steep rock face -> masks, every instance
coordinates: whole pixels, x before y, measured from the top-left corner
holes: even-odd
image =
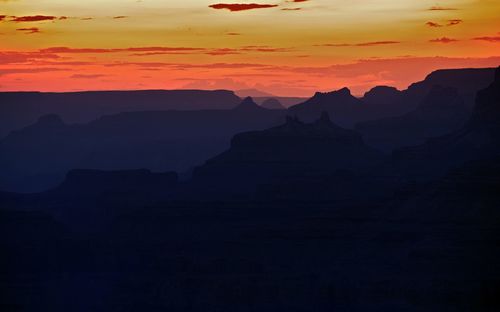
[[[318,92],[311,98],[303,103],[290,107],[288,112],[292,115],[295,115],[307,122],[315,120],[319,117],[322,112],[328,112],[332,117],[334,122],[344,127],[350,127],[358,120],[363,109],[363,102],[357,98],[353,96],[348,88],[344,88],[336,91],[325,93]]]
[[[471,123],[478,125],[482,125],[486,126],[495,132],[498,131],[498,127],[500,127],[500,66],[495,73],[495,80],[490,86],[485,89],[478,92],[476,99],[476,104],[473,117]]]
[[[454,88],[437,86],[434,86],[425,98],[414,111],[410,112],[398,117],[394,117],[360,123],[355,128],[362,133],[368,144],[384,150],[390,151],[396,148],[424,143],[428,138],[443,135],[461,128],[468,119],[470,115],[470,111],[466,106],[462,98]]]
[[[458,130],[446,135],[430,139],[424,144],[412,147],[404,148],[397,150],[393,153],[393,158],[396,164],[404,171],[412,175],[425,176],[439,176],[451,168],[456,166],[460,166],[467,161],[491,159],[497,157],[500,153],[500,93],[499,89],[500,79],[500,66],[496,72],[495,79],[493,83],[485,89],[478,92],[476,103],[473,113],[473,117],[462,127]]]
[[[475,96],[477,91],[487,87],[494,78],[495,68],[470,68],[468,69],[448,69],[438,70],[431,73],[422,81],[414,83],[404,91],[405,95],[409,101],[414,101],[418,103],[428,94],[433,87],[437,85],[455,88],[463,99],[466,106],[472,108],[474,105]]]
[[[358,170],[378,163],[383,158],[379,152],[366,146],[358,133],[339,127],[330,121],[328,114],[324,113],[319,120],[313,123],[304,123],[295,118],[288,117],[285,124],[267,130],[243,133],[236,135],[233,139],[229,150],[207,161],[205,165],[197,168],[194,173],[194,181],[207,187],[231,192],[252,193],[258,185],[275,182],[285,179],[312,176],[323,176],[338,170]]]

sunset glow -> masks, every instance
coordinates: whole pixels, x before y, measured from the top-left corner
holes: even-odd
[[[0,0],[0,91],[19,90],[60,91],[126,89],[229,89],[233,90],[253,88],[278,95],[293,96],[308,96],[317,91],[325,91],[347,86],[357,95],[376,85],[390,85],[403,88],[436,69],[449,68],[499,66],[500,60],[500,1],[496,0],[281,0],[244,1],[206,0],[86,0]]]

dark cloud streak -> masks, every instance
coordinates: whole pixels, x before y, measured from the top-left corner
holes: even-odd
[[[236,3],[232,4],[224,3],[220,3],[216,4],[209,5],[210,8],[221,10],[219,9],[224,9],[228,10],[232,12],[243,11],[247,10],[260,9],[271,8],[278,7],[278,5],[274,4],[264,4],[250,3],[246,4]]]

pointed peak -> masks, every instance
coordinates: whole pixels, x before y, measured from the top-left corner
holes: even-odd
[[[349,95],[350,97],[351,93],[351,92],[349,88],[345,87],[341,89],[340,89],[334,92],[342,95]]]
[[[246,96],[240,104],[241,105],[257,105],[253,99],[252,97],[248,96],[247,98]]]
[[[263,108],[256,104],[252,97],[247,97],[243,99],[243,100],[239,105],[234,108],[238,110],[245,109],[243,110],[254,109],[263,109]]]

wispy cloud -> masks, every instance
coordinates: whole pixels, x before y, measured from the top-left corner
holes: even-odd
[[[20,31],[25,33],[26,34],[34,34],[39,33],[41,32],[39,28],[35,27],[30,27],[32,28],[20,28],[16,29],[16,31]]]
[[[107,75],[101,74],[73,74],[75,75],[71,75],[70,78],[75,79],[94,79],[104,77],[108,76]]]
[[[355,44],[347,43],[331,43],[316,45],[314,46],[331,47],[368,47],[375,46],[388,45],[399,44],[402,42],[398,41],[372,41],[374,42],[370,42],[354,43]]]
[[[209,5],[210,8],[217,9],[223,9],[228,10],[232,12],[243,11],[247,10],[260,9],[271,8],[278,7],[278,5],[274,4],[264,4],[250,3],[246,4],[238,3],[231,4],[227,3],[217,3],[219,4],[215,4]]]
[[[480,41],[484,41],[494,43],[500,42],[500,36],[483,36],[481,37],[477,37],[473,38],[473,40]]]
[[[446,43],[451,43],[459,41],[459,40],[451,38],[445,37],[441,37],[443,38],[438,38],[430,40],[429,41],[429,42],[436,43],[443,43],[448,44]]]
[[[56,16],[36,15],[32,15],[34,16],[13,16],[11,19],[11,21],[16,22],[33,22],[46,21],[50,21],[58,19],[58,17]]]
[[[453,20],[448,20],[447,26],[452,26],[457,25],[463,23],[463,20],[459,19],[451,19]]]
[[[433,6],[429,8],[428,7],[428,11],[449,11],[458,10],[457,8],[447,7],[437,6]]]
[[[426,23],[427,26],[432,27],[443,27],[443,25],[436,22],[435,22],[430,21]]]

